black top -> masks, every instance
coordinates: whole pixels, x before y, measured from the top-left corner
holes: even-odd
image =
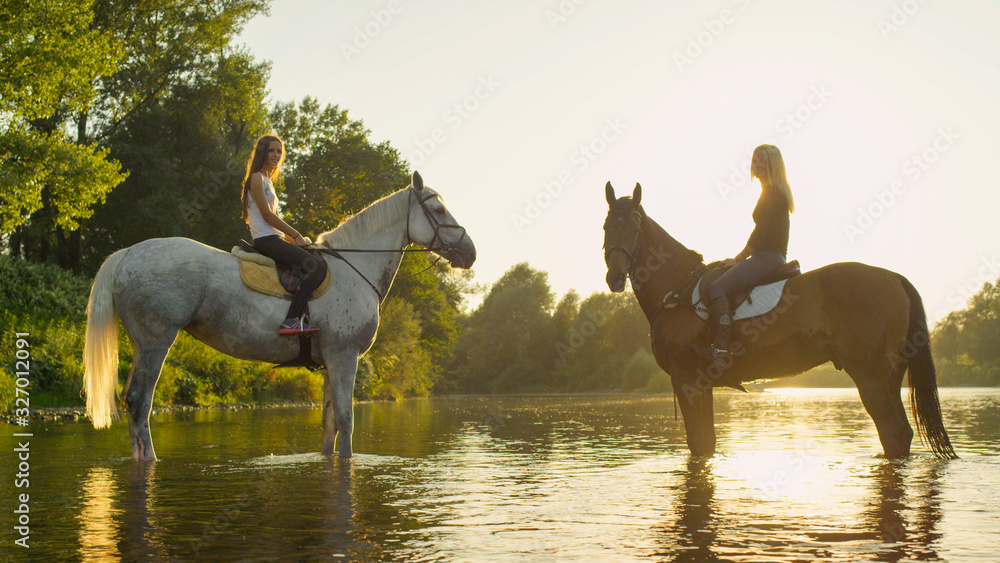
[[[746,244],[756,251],[775,251],[786,257],[789,237],[789,218],[788,205],[786,199],[782,193],[776,189],[767,188],[763,189],[752,216],[755,223],[755,228]]]

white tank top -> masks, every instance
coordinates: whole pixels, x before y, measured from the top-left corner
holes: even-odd
[[[272,235],[277,235],[283,238],[284,234],[279,230],[267,223],[263,218],[255,201],[252,190],[248,192],[249,199],[248,212],[249,226],[252,238],[256,239]],[[274,213],[280,216],[278,209],[278,201],[271,183],[267,177],[261,174],[266,202],[267,207]]]

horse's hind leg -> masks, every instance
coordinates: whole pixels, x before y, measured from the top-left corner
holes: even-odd
[[[176,336],[176,331],[171,339],[141,342],[133,338],[134,361],[124,395],[127,411],[133,459],[147,461],[156,460],[152,442],[149,425],[149,415],[156,383],[160,374],[165,357]]]
[[[909,455],[913,434],[900,394],[900,389],[903,373],[898,370],[893,372],[888,367],[880,377],[852,377],[857,385],[863,404],[875,423],[886,458],[901,458]]]

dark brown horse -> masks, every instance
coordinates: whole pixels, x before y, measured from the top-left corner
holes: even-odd
[[[716,449],[712,388],[747,382],[787,378],[829,361],[853,378],[865,407],[875,423],[886,457],[908,457],[913,433],[900,397],[903,375],[909,373],[910,400],[917,427],[936,456],[952,458],[956,456],[942,422],[925,312],[919,294],[903,275],[859,263],[836,263],[793,277],[786,282],[780,302],[769,314],[734,322],[731,362],[723,372],[710,368],[711,363],[695,352],[692,345],[707,338],[706,324],[678,294],[689,299],[694,273],[706,267],[700,254],[681,245],[647,215],[640,204],[641,188],[638,183],[631,197],[616,198],[610,181],[605,188],[610,209],[604,226],[607,282],[612,292],[624,291],[626,278],[630,278],[637,299],[651,326],[652,349],[660,367],[670,374],[674,390],[680,400],[689,449],[693,455],[712,455]]]

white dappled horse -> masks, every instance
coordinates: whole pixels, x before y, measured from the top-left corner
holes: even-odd
[[[144,241],[109,255],[94,279],[87,310],[88,319],[84,355],[84,384],[88,413],[97,429],[109,426],[117,416],[118,330],[116,320],[120,320],[134,347],[134,361],[124,393],[133,458],[155,460],[148,419],[155,386],[168,351],[181,329],[223,353],[242,359],[278,363],[294,359],[299,353],[299,337],[278,335],[277,329],[287,312],[288,301],[256,292],[243,284],[236,256],[185,238],[164,238]],[[317,245],[329,249],[357,249],[374,252],[342,253],[343,259],[323,254],[333,279],[329,290],[309,303],[309,322],[322,328],[313,337],[313,360],[325,368],[322,454],[332,455],[339,435],[339,456],[352,456],[353,392],[358,358],[372,346],[378,328],[380,304],[397,273],[406,245],[416,243],[451,261],[454,267],[469,268],[475,260],[475,247],[433,189],[425,187],[419,173],[413,173],[411,185],[373,203],[335,229],[318,236]]]

